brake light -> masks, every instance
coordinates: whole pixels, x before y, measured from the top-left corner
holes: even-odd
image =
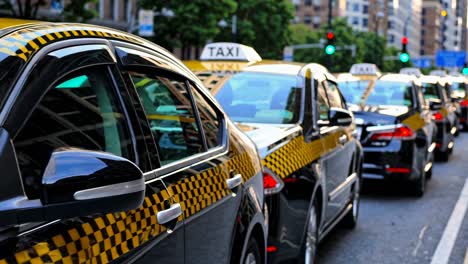
[[[415,136],[413,131],[411,128],[404,126],[399,126],[401,127],[396,127],[393,131],[377,132],[376,132],[371,136],[371,140],[375,141],[384,140],[390,140],[394,139],[405,140],[413,139]]]
[[[267,253],[271,253],[279,251],[277,250],[279,249],[275,246],[267,246]]]
[[[263,177],[264,193],[267,194],[271,194],[278,193],[284,187],[284,183],[276,176],[272,173],[268,171],[266,171],[263,173]]]
[[[460,102],[460,106],[465,107],[467,107],[468,105],[468,100],[466,99],[465,99]]]
[[[445,118],[443,116],[440,112],[437,112],[433,113],[433,119],[437,121],[441,121]]]
[[[411,173],[411,170],[408,168],[402,168],[392,167],[388,167],[390,168],[386,168],[386,171],[390,173],[403,173],[407,174]]]

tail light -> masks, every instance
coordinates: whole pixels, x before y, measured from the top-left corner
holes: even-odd
[[[466,99],[465,99],[460,102],[460,106],[464,107],[468,107],[468,100]]]
[[[402,173],[407,174],[411,173],[411,169],[407,168],[391,167],[387,168],[386,167],[386,171],[390,173]]]
[[[388,131],[388,130],[380,132],[376,131],[372,134],[371,139],[373,141],[388,141],[394,139],[403,140],[407,140],[414,139],[415,135],[412,129],[408,127],[404,126],[397,126],[393,129],[395,130]]]
[[[433,114],[433,119],[436,121],[442,121],[444,118],[441,112],[436,112],[434,113]]]
[[[284,184],[282,180],[277,176],[273,173],[267,169],[266,168],[263,174],[263,179],[264,193],[267,195],[274,194],[280,192],[284,186]]]

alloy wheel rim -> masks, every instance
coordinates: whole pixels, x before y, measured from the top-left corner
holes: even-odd
[[[247,256],[244,263],[247,264],[256,264],[256,260],[255,256],[251,251]]]
[[[312,206],[310,213],[307,229],[306,237],[305,256],[305,262],[306,264],[310,264],[314,263],[314,261],[317,249],[316,247],[317,243],[316,244],[317,239],[316,234],[317,236],[317,219],[316,215],[315,206]]]

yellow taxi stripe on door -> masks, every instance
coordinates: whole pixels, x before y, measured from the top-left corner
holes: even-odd
[[[412,115],[401,122],[411,128],[414,131],[416,131],[424,127],[425,126],[425,122],[421,117],[419,113],[415,113],[417,114]]]
[[[326,136],[321,140],[316,140],[309,142],[305,142],[303,136],[296,137],[288,143],[270,154],[262,161],[262,164],[281,178],[285,178],[292,173],[312,162],[333,149],[336,148],[339,136],[338,132]]]
[[[142,205],[137,209],[126,212],[112,213],[94,218],[81,218],[81,224],[75,222],[74,227],[65,229],[60,233],[42,241],[31,242],[19,251],[4,259],[0,259],[0,264],[17,263],[107,263],[118,258],[167,230],[164,226],[157,224],[156,213],[165,209],[164,201],[170,199],[170,194],[165,190],[158,193],[147,194]],[[243,175],[245,182],[260,171],[260,167],[253,167],[249,154],[245,152],[230,159],[217,167],[213,167],[198,174],[184,179],[168,187],[176,202],[181,203],[186,218],[211,205],[232,192],[226,186],[227,172],[233,170]],[[182,220],[182,215],[178,220]]]

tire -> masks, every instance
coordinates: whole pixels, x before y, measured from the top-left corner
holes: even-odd
[[[261,256],[258,244],[255,238],[250,238],[247,246],[247,249],[241,263],[246,264],[261,264],[262,259]]]
[[[421,197],[423,196],[425,192],[426,182],[426,174],[423,169],[420,176],[413,184],[413,194],[417,197]]]
[[[358,219],[359,212],[360,198],[361,180],[359,176],[358,177],[356,181],[353,185],[353,192],[351,198],[351,203],[352,207],[350,211],[346,214],[342,220],[342,225],[347,228],[352,229],[356,227]]]
[[[312,264],[317,262],[318,236],[318,232],[319,218],[317,213],[318,207],[315,199],[310,209],[309,210],[309,214],[307,222],[306,231],[306,236],[303,243],[302,248],[302,254],[303,258],[299,257],[298,263],[308,264]]]
[[[438,160],[442,162],[448,162],[450,154],[450,150],[447,150],[443,152],[438,152]]]

